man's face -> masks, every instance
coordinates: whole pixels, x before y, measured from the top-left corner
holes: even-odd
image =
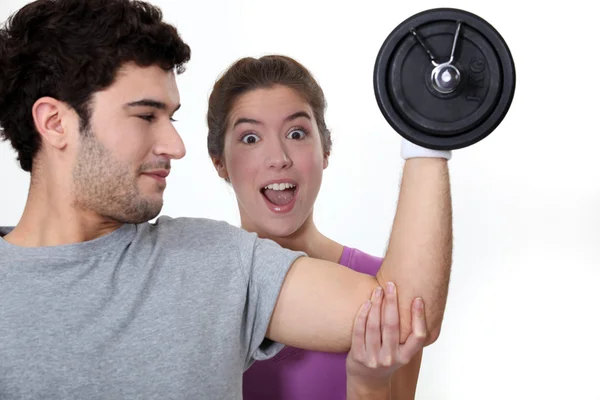
[[[79,136],[77,155],[72,173],[73,183],[72,187],[75,206],[95,213],[103,217],[125,223],[141,223],[156,217],[162,208],[166,179],[171,167],[170,160],[182,158],[185,154],[185,147],[172,122],[172,116],[179,107],[179,94],[174,74],[155,66],[144,68],[129,64],[122,68],[113,84],[105,90],[94,94],[90,105],[91,115],[89,125]]]

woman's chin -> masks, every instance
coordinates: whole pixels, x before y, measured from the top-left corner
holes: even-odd
[[[262,221],[258,229],[261,236],[275,239],[278,238],[286,238],[292,235],[297,232],[300,227],[297,221],[290,219],[275,219],[268,221]]]

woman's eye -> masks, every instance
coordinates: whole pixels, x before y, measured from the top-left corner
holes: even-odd
[[[257,143],[259,139],[257,135],[255,134],[246,134],[242,139],[243,142],[247,144],[252,144]]]
[[[288,134],[288,138],[292,139],[297,140],[303,139],[306,135],[306,133],[304,130],[300,129],[294,129]]]

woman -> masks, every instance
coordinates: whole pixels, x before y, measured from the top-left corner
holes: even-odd
[[[310,256],[338,263],[363,273],[376,275],[383,259],[343,245],[323,235],[317,228],[313,219],[313,207],[321,186],[323,170],[327,167],[332,141],[324,119],[326,103],[322,90],[309,72],[295,60],[282,56],[267,56],[259,59],[245,58],[233,64],[216,83],[210,96],[207,120],[209,129],[208,150],[219,176],[231,184],[237,196],[242,228],[277,242],[284,247],[305,252]],[[356,339],[349,354],[322,353],[287,347],[272,359],[254,363],[244,374],[244,396],[245,400],[264,399],[315,399],[341,400],[351,396],[350,389],[357,382],[384,382],[377,379],[395,369],[391,385],[393,399],[414,399],[421,360],[422,345],[412,353],[417,353],[406,366],[407,360],[394,360],[393,367],[366,365],[367,361],[359,356],[356,348],[365,346],[365,340]],[[359,338],[366,325],[366,314],[358,314],[354,335]],[[379,326],[379,306],[375,301],[368,321]],[[418,320],[413,326],[413,331],[418,328]]]

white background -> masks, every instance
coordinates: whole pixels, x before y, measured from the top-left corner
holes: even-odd
[[[207,157],[205,114],[208,94],[216,77],[238,57],[278,53],[292,56],[307,66],[321,83],[329,103],[327,121],[333,133],[334,147],[315,212],[318,228],[336,240],[377,255],[384,253],[394,212],[401,170],[400,137],[388,126],[375,103],[372,86],[373,65],[381,43],[396,25],[415,13],[434,7],[456,7],[476,13],[492,24],[509,44],[517,68],[517,88],[513,104],[505,120],[493,134],[475,146],[455,152],[450,165],[454,207],[455,259],[445,322],[440,340],[426,350],[417,395],[418,399],[478,400],[487,399],[600,399],[600,269],[600,168],[598,164],[599,136],[598,20],[592,10],[592,2],[570,1],[550,6],[540,1],[397,1],[371,0],[363,2],[245,0],[213,1],[156,0],[169,22],[175,23],[194,52],[186,73],[179,78],[183,106],[177,116],[179,130],[189,150],[185,159],[174,164],[162,213],[174,216],[203,216],[239,223],[233,191],[217,177]],[[19,170],[9,143],[0,143],[0,164],[2,191],[0,198],[0,225],[17,224],[27,195],[28,175]],[[1,0],[0,20],[26,3],[20,0]]]

